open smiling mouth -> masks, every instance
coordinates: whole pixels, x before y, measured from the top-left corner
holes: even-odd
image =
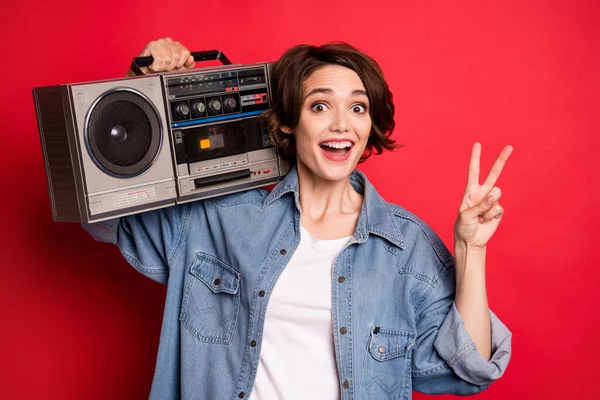
[[[353,143],[349,141],[344,141],[342,142],[325,142],[320,144],[320,147],[326,152],[330,154],[338,155],[342,155],[348,153],[351,149],[353,147]]]

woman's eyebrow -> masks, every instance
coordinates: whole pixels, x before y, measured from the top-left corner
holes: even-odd
[[[354,90],[351,94],[352,96],[356,96],[363,95],[367,97],[367,91],[365,90]]]
[[[332,94],[334,93],[332,89],[326,88],[313,88],[305,97],[305,99],[309,97],[314,94],[321,93],[328,94]],[[366,90],[357,89],[357,90],[352,91],[351,96],[357,96],[362,95],[367,96],[367,94]]]
[[[313,88],[305,97],[305,99],[311,96],[312,95],[319,93],[329,94],[333,94],[333,90],[328,88]]]

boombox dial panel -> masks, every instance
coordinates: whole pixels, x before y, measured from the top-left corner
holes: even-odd
[[[203,73],[193,73],[166,79],[166,89],[170,107],[172,128],[200,125],[228,119],[255,116],[267,109],[269,105],[267,82],[265,68],[261,66],[230,71]]]

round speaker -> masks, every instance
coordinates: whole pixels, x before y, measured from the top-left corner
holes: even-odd
[[[88,151],[94,163],[107,174],[120,178],[131,178],[144,172],[153,164],[162,146],[162,130],[160,117],[151,101],[143,94],[136,90],[128,88],[116,88],[102,94],[91,107],[86,118],[84,135]]]

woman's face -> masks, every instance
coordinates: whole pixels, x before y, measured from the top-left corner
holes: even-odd
[[[293,133],[296,138],[296,152],[299,169],[306,168],[323,179],[334,181],[346,179],[356,166],[365,149],[372,125],[369,110],[369,102],[365,88],[358,75],[350,69],[336,65],[328,65],[313,72],[303,83],[304,100],[298,124]]]

